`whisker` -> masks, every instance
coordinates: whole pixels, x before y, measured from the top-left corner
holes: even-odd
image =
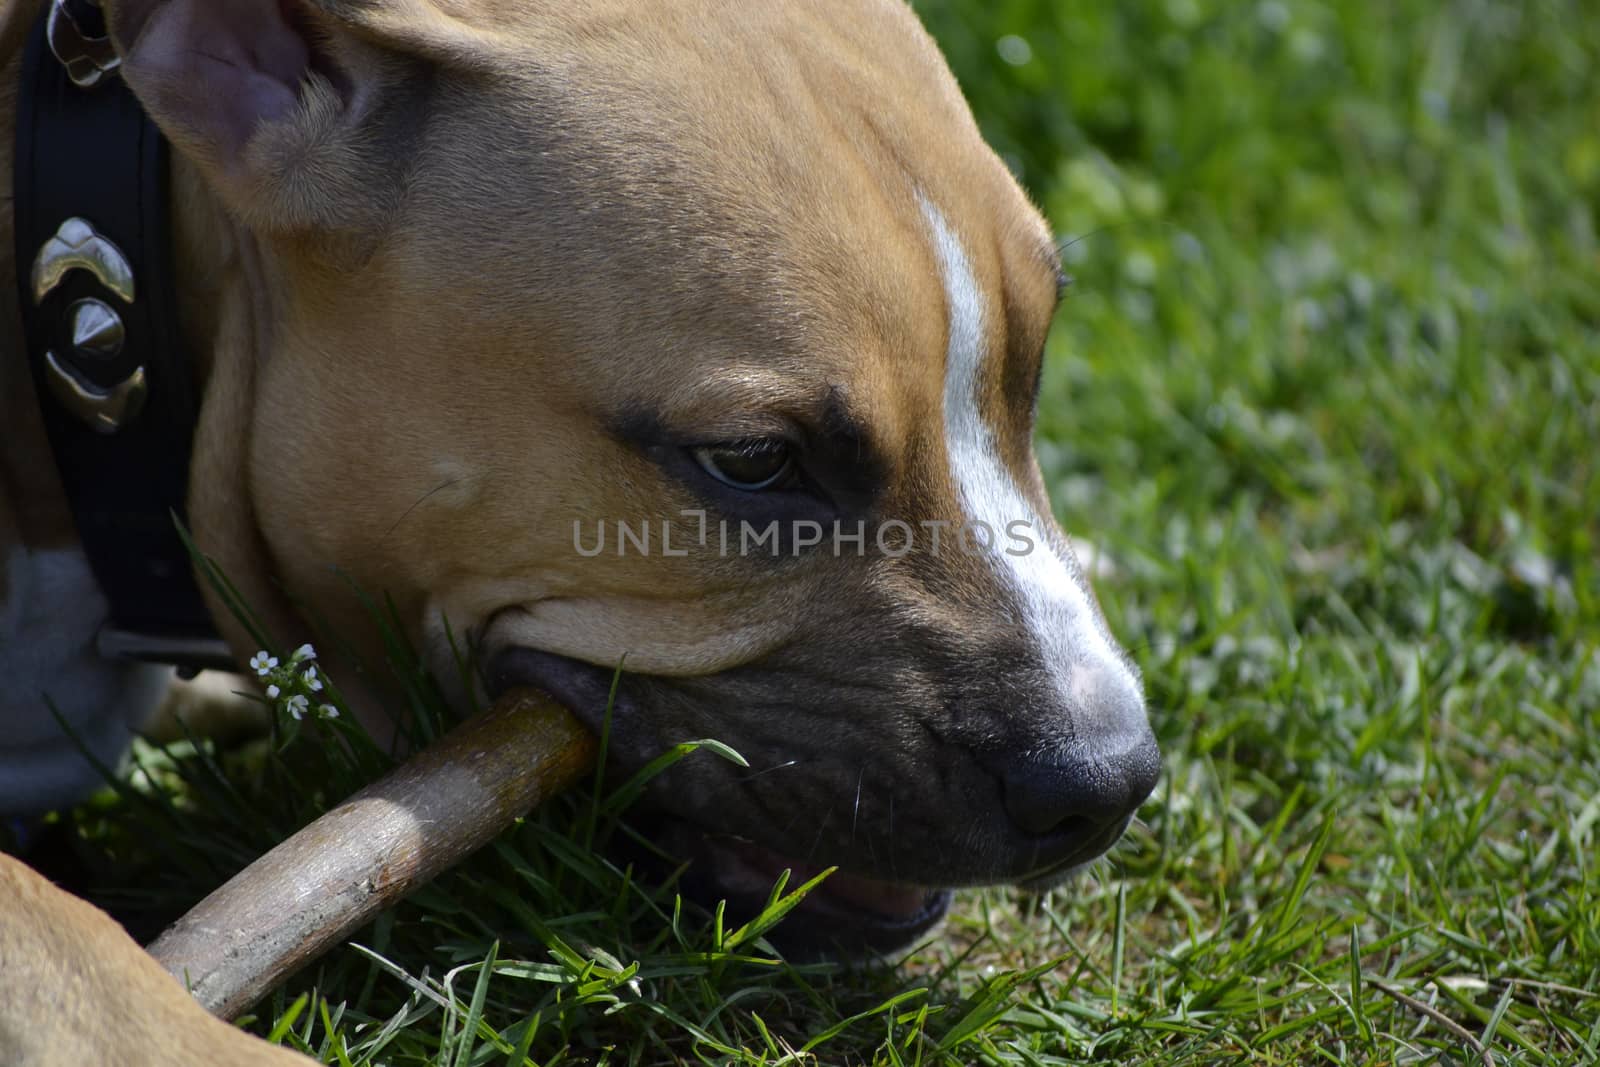
[[[854,800],[850,841],[854,847],[861,803],[862,789],[866,767],[863,763],[858,774],[858,780]]]
[[[834,809],[830,806],[824,813],[823,817],[819,824],[817,833],[805,856],[805,863],[810,864],[816,853],[828,824],[831,820]]]
[[[741,777],[729,779],[715,786],[711,791],[711,795],[716,795],[728,790],[740,788],[757,779],[774,772],[799,766],[803,761],[796,759],[791,760],[754,771]]]
[[[738,779],[738,784],[743,784],[777,771],[794,767],[801,763],[797,758],[756,771]]]
[[[458,477],[448,479],[421,496],[406,509],[385,533],[385,538],[392,534],[405,519],[420,505],[437,493],[459,483],[462,479]]]

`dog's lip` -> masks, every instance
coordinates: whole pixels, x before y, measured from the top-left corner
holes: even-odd
[[[1032,892],[1043,892],[1055,887],[1086,868],[1107,853],[1116,842],[1120,840],[1133,819],[1132,815],[1081,842],[1068,853],[1015,878],[1015,884],[1021,889]]]
[[[936,927],[949,912],[954,891],[873,878],[836,868],[806,895],[766,937],[792,961],[827,959],[865,963],[890,961]],[[823,866],[791,859],[740,838],[706,832],[682,823],[679,828],[699,839],[686,850],[695,854],[679,885],[684,894],[706,906],[725,900],[729,916],[736,921],[752,919],[766,908],[779,876],[787,869],[790,876],[783,890],[790,893],[828,869]]]
[[[490,698],[495,699],[514,686],[530,686],[543,692],[565,708],[592,730],[599,731],[608,706],[616,713],[627,706],[627,698],[620,691],[613,696],[613,683],[619,668],[600,666],[570,657],[524,646],[512,646],[494,653],[487,659],[483,677]]]
[[[835,869],[812,890],[798,907],[817,914],[868,920],[885,927],[915,925],[927,919],[930,911],[938,907],[938,899],[949,891],[905,883],[883,880]],[[784,890],[789,893],[827,871],[828,867],[791,859],[764,847],[732,835],[705,834],[705,847],[716,864],[715,880],[722,889],[741,897],[768,893],[785,869],[790,873]]]
[[[801,901],[772,936],[787,951],[800,956],[844,955],[859,958],[892,953],[934,927],[947,913],[952,897],[951,891],[874,878],[837,869]],[[689,895],[704,905],[726,900],[733,914],[753,916],[764,908],[779,874],[789,871],[788,892],[823,872],[827,866],[790,859],[752,842],[667,815],[681,835],[679,851],[694,853],[680,858],[695,860],[683,883]],[[612,692],[617,670],[520,645],[490,655],[483,677],[492,698],[515,686],[533,686],[563,705],[591,729],[599,732],[608,707],[618,724],[631,718],[634,709],[625,691]],[[612,753],[629,762],[644,762],[654,753],[630,751],[625,731],[611,731]]]
[[[566,657],[523,646],[513,646],[494,653],[487,660],[483,675],[491,699],[496,699],[509,689],[519,686],[532,686],[568,706],[569,710],[578,711],[591,695],[587,676],[595,667]]]

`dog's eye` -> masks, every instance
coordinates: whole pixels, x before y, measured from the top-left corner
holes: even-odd
[[[752,492],[781,487],[792,481],[796,466],[789,444],[780,440],[760,438],[694,447],[691,454],[703,470],[721,482],[735,489]]]

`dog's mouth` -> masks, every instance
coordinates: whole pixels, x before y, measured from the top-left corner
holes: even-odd
[[[840,958],[861,959],[881,958],[908,947],[929,931],[946,915],[953,895],[946,889],[907,884],[836,869],[800,901],[767,938],[792,959]],[[788,894],[827,870],[825,865],[789,858],[737,835],[705,828],[665,812],[647,811],[630,814],[630,824],[652,847],[626,846],[624,860],[663,878],[683,864],[679,884],[686,896],[708,909],[725,900],[724,929],[753,920],[768,907],[775,884],[786,869]],[[612,753],[624,766],[639,766],[656,755],[641,738],[648,733],[630,728],[639,713],[624,693],[611,694],[615,671],[551,653],[519,647],[500,652],[489,661],[486,677],[492,697],[514,686],[530,686],[546,693],[598,733],[610,704]]]
[[[844,958],[884,958],[910,946],[944,919],[952,900],[952,891],[878,879],[836,868],[806,895],[766,937],[791,959]],[[671,816],[647,816],[643,829],[656,849],[687,865],[678,883],[687,897],[708,908],[726,900],[725,929],[757,918],[769,905],[774,887],[785,870],[789,872],[784,892],[792,892],[827,870],[824,866],[793,859],[736,836],[704,830]],[[636,853],[628,858],[665,873],[662,861]]]

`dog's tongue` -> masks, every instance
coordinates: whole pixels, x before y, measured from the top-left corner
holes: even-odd
[[[925,910],[928,905],[930,893],[924,888],[869,879],[836,870],[816,891],[855,907],[893,918],[910,918]]]
[[[803,909],[813,901],[824,901],[893,919],[911,919],[928,908],[930,891],[922,887],[877,880],[836,870],[799,905]],[[719,859],[719,881],[730,888],[740,887],[759,892],[768,892],[780,873],[787,868],[791,873],[786,889],[790,891],[821,873],[825,868],[792,860],[752,843],[723,839],[716,842]]]

